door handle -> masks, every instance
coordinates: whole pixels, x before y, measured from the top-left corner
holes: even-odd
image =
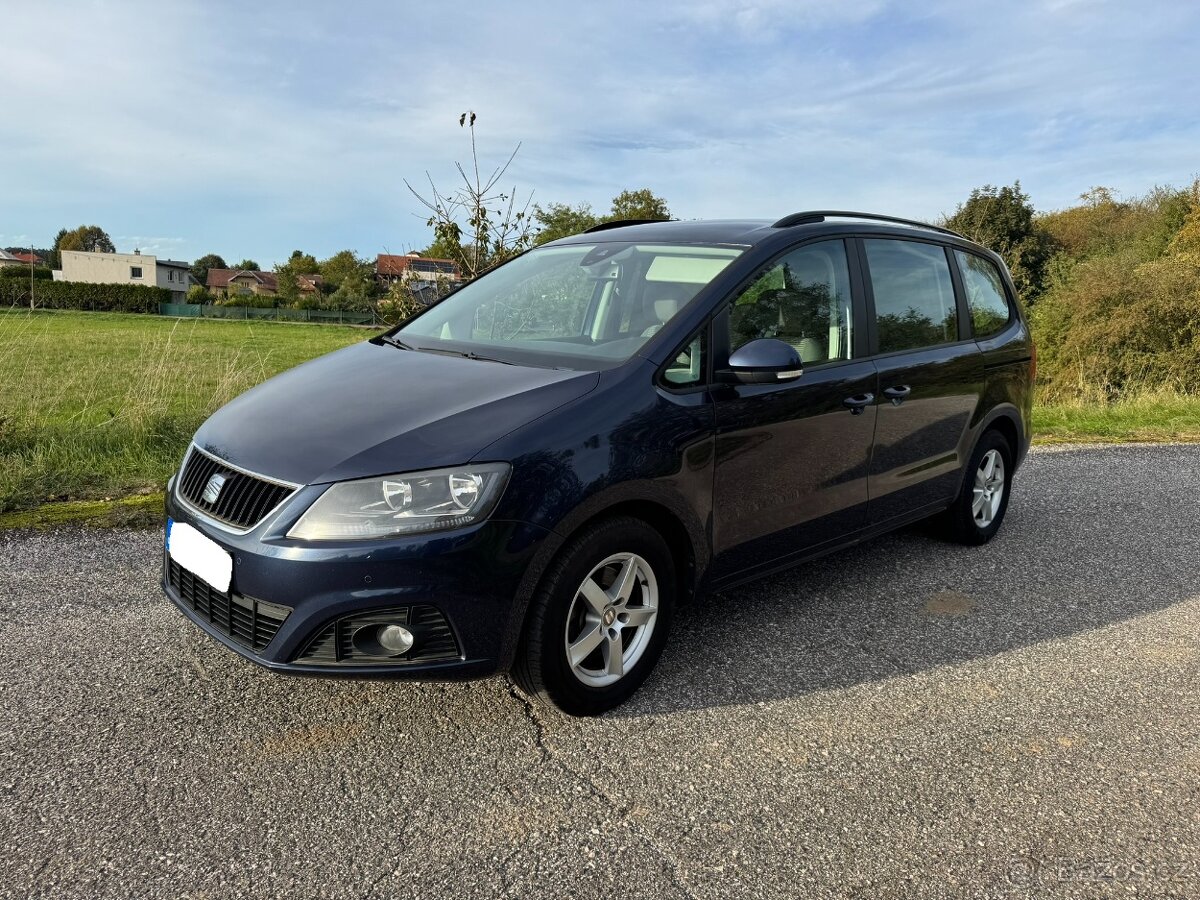
[[[884,396],[891,400],[894,406],[898,406],[908,397],[911,392],[911,387],[907,385],[898,385],[887,388],[883,392]]]
[[[842,402],[845,407],[849,409],[853,415],[858,415],[862,414],[865,408],[875,401],[874,393],[866,393],[845,398]]]

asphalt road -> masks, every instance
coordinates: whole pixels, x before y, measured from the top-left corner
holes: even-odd
[[[734,592],[713,596],[682,613],[660,669],[631,704],[599,720],[571,720],[530,710],[501,679],[454,685],[338,683],[273,676],[221,649],[178,615],[157,590],[160,537],[146,532],[65,531],[0,537],[0,897],[601,897],[1048,896],[1200,896],[1200,447],[1136,447],[1040,452],[1020,471],[1006,526],[993,544],[976,550],[945,545],[920,526]]]

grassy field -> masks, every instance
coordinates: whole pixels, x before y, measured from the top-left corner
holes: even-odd
[[[1168,392],[1144,394],[1125,401],[1106,404],[1069,403],[1063,404],[1040,404],[1034,408],[1035,443],[1087,442],[1200,442],[1200,396],[1188,396]]]
[[[128,522],[158,509],[158,492],[178,463],[194,431],[208,414],[245,389],[297,363],[367,337],[370,331],[347,327],[162,318],[155,316],[59,312],[0,311],[0,527],[75,519]],[[1039,407],[1034,411],[1037,441],[1200,440],[1200,397],[1161,395],[1110,405],[1065,404]]]
[[[0,320],[0,515],[53,502],[94,500],[157,492],[178,464],[193,433],[208,414],[249,387],[300,362],[367,337],[372,332],[350,327],[165,318],[156,316],[89,313],[3,311]]]

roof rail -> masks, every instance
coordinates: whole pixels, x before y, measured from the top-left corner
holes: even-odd
[[[775,222],[772,227],[783,228],[820,222],[830,218],[856,218],[909,225],[931,230],[965,239],[963,235],[950,229],[915,220],[871,213],[848,211],[824,210],[797,212],[784,217]]]
[[[667,220],[647,219],[622,219],[603,222],[580,232],[585,234],[598,232],[615,228],[645,224],[650,224]]]

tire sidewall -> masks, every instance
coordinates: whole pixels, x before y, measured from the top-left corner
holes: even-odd
[[[972,454],[958,503],[957,516],[960,528],[970,539],[971,543],[982,544],[991,540],[1000,528],[1005,517],[1011,494],[1013,470],[1013,452],[1007,440],[998,431],[988,431],[983,435]],[[980,527],[976,521],[972,510],[973,494],[976,473],[985,455],[992,450],[998,450],[1005,465],[1004,490],[999,508],[991,523],[985,527]]]
[[[539,633],[530,635],[530,650],[539,654],[543,690],[555,705],[566,712],[577,715],[593,715],[611,708],[626,700],[646,679],[659,659],[669,634],[677,588],[676,576],[670,551],[662,537],[648,525],[634,519],[616,519],[590,531],[568,549],[548,584],[544,587],[538,600],[547,604]],[[653,571],[658,587],[658,612],[648,645],[634,666],[615,684],[602,687],[586,685],[575,676],[567,657],[565,639],[568,614],[580,586],[596,565],[608,557],[619,553],[633,553],[643,558]]]

